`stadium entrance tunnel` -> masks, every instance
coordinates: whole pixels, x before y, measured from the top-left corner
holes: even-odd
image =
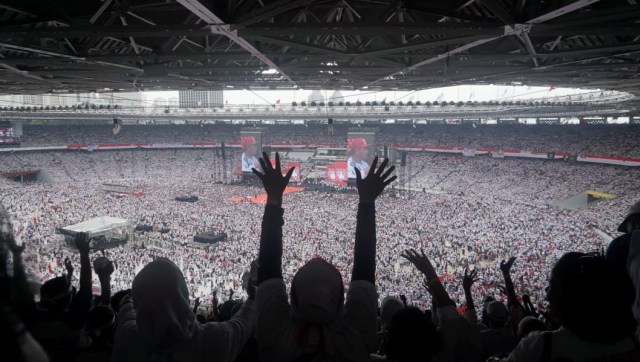
[[[585,207],[593,203],[603,200],[609,200],[618,197],[615,195],[592,190],[588,190],[583,192],[562,200],[556,202],[551,205],[563,209],[575,209]]]

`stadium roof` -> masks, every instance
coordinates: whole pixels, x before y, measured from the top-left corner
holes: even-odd
[[[613,89],[640,93],[640,6],[637,0],[460,0],[441,1],[409,0],[58,0],[0,0],[0,93],[35,93],[122,90],[212,89],[225,87],[263,89],[418,89],[464,84],[520,84]]]

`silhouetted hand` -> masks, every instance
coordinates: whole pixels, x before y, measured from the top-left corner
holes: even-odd
[[[395,168],[394,166],[390,167],[386,172],[384,172],[388,163],[388,159],[384,160],[380,167],[376,169],[378,161],[378,156],[372,161],[371,169],[367,176],[363,179],[359,169],[355,168],[357,183],[357,187],[361,203],[373,203],[376,199],[390,183],[397,179],[398,176],[388,177],[394,172]]]
[[[505,274],[509,274],[514,263],[516,259],[516,257],[512,257],[507,261],[506,262],[503,260],[501,261],[500,266],[501,271]]]
[[[67,275],[70,276],[73,274],[74,268],[70,259],[68,258],[70,257],[66,257],[64,263],[65,268],[67,272]]]
[[[9,245],[10,249],[14,256],[20,257],[23,253],[25,249],[25,244],[17,245],[15,241],[12,236],[9,239],[10,244]]]
[[[507,294],[506,287],[502,285],[498,285],[497,287],[499,291],[502,295],[507,296]]]
[[[213,293],[212,301],[212,305],[216,310],[219,303],[217,295],[217,290],[214,290]]]
[[[97,258],[94,262],[94,269],[96,274],[100,278],[106,278],[111,276],[114,271],[114,267],[113,262],[103,255],[102,257]]]
[[[1,221],[5,224],[0,231],[0,239],[5,240],[12,254],[16,256],[21,256],[25,248],[24,242],[22,245],[18,245],[15,239],[11,223],[7,220]]]
[[[276,156],[275,169],[271,163],[269,157],[266,152],[263,152],[263,158],[259,159],[264,174],[254,168],[252,170],[261,180],[268,196],[267,201],[267,205],[273,205],[280,206],[282,203],[283,194],[287,186],[295,168],[290,168],[285,176],[282,175],[279,153],[276,151]]]
[[[438,278],[438,276],[434,268],[425,253],[421,250],[420,254],[414,249],[407,249],[401,256],[409,261],[426,277],[428,281],[432,281]]]
[[[198,309],[201,303],[200,299],[199,297],[195,299],[194,304],[194,310],[197,310],[197,307]]]
[[[401,296],[400,294],[400,299],[403,303],[406,307],[407,305],[407,299],[405,295],[403,293]]]
[[[464,291],[465,290],[470,290],[473,284],[478,281],[477,274],[477,270],[473,270],[469,272],[468,268],[465,268],[464,275],[462,283]]]
[[[85,253],[88,254],[90,250],[90,239],[88,233],[77,233],[75,236],[75,242],[76,246],[81,254]]]

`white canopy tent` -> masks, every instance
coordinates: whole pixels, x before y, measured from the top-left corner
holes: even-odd
[[[125,219],[107,216],[103,216],[101,217],[93,218],[74,225],[67,226],[60,229],[62,234],[69,235],[74,235],[78,233],[84,232],[88,233],[90,237],[101,235],[113,231],[116,229],[128,228],[129,222]]]

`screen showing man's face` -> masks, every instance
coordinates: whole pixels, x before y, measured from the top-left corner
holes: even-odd
[[[368,155],[368,149],[365,147],[361,148],[357,148],[354,152],[354,156],[353,156],[357,161],[361,161],[367,159]]]
[[[249,157],[255,157],[257,152],[257,146],[254,144],[250,144],[246,146],[246,155]]]

